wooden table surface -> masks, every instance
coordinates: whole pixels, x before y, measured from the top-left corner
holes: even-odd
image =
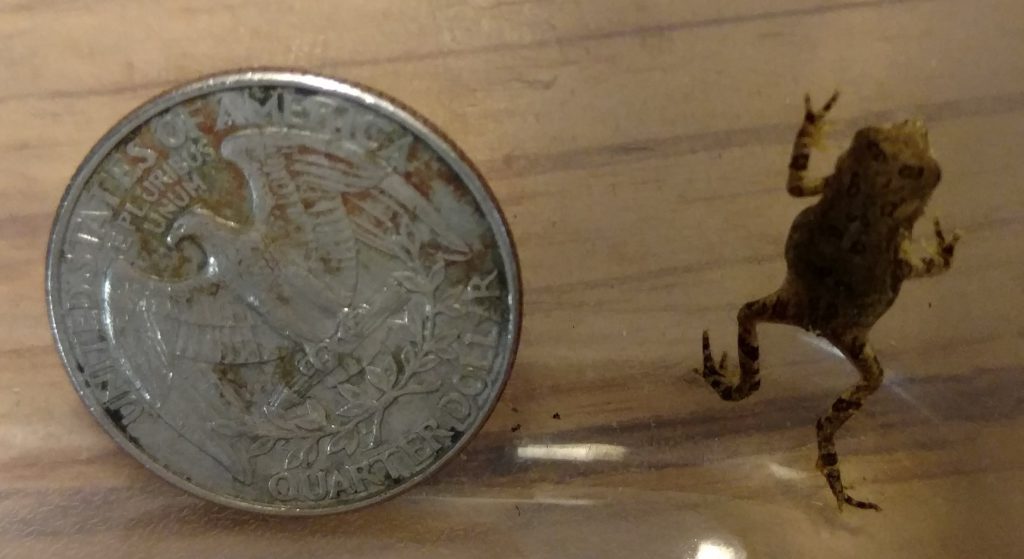
[[[1024,349],[1024,250],[1024,4],[1013,0],[828,1],[528,0],[223,1],[9,0],[0,3],[0,187],[4,202],[0,214],[0,311],[6,322],[0,344],[0,557],[466,557],[733,557],[1019,557],[1024,513]],[[151,474],[108,439],[81,404],[55,355],[46,318],[42,271],[49,227],[66,182],[91,145],[121,116],[160,90],[207,73],[257,65],[296,67],[365,83],[407,102],[447,131],[479,165],[506,212],[519,249],[524,281],[524,328],[517,366],[497,410],[464,454],[434,478],[397,500],[357,513],[305,519],[265,517],[222,508],[187,495]],[[823,172],[858,125],[912,115],[924,117],[945,176],[929,210],[965,233],[953,270],[943,277],[911,282],[873,333],[887,382],[839,436],[845,473],[858,494],[882,503],[885,512],[838,511],[814,467],[814,420],[856,375],[817,339],[789,327],[766,326],[762,338],[764,388],[742,404],[721,403],[688,370],[699,363],[699,331],[708,326],[723,343],[734,335],[737,306],[776,287],[783,274],[782,246],[792,217],[809,201],[788,198],[784,190],[786,163],[807,90],[822,100],[837,86],[843,92],[826,144],[811,168]]]

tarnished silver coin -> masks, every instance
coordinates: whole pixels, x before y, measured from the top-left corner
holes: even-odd
[[[101,139],[75,174],[60,205],[51,238],[46,281],[51,322],[58,349],[83,400],[113,438],[144,464],[177,486],[219,503],[257,511],[298,514],[349,510],[385,499],[425,478],[460,450],[489,414],[505,383],[517,343],[520,314],[518,269],[506,225],[482,178],[456,147],[417,116],[394,101],[352,85],[310,75],[279,72],[249,72],[209,78],[162,95],[133,112]]]

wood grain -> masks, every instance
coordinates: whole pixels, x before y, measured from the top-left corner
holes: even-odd
[[[1013,557],[1024,542],[1017,525],[1024,512],[1024,411],[1019,389],[1024,371],[1024,253],[1019,244],[1024,232],[1024,56],[1024,5],[1010,0],[823,1],[529,0],[379,0],[371,2],[17,0],[0,3],[0,112],[0,184],[5,202],[0,210],[0,307],[6,328],[0,340],[0,557],[692,557],[712,539],[741,557]],[[293,66],[362,82],[400,98],[441,126],[478,163],[510,219],[524,271],[525,321],[519,361],[498,410],[462,456],[432,480],[402,498],[364,512],[313,519],[268,518],[224,509],[181,493],[145,470],[107,439],[80,404],[55,355],[47,326],[42,277],[48,230],[65,183],[93,143],[124,114],[159,91],[203,74],[249,66]],[[732,337],[737,306],[774,288],[785,270],[780,253],[790,221],[807,202],[789,199],[783,191],[787,158],[805,90],[822,98],[837,87],[843,91],[825,152],[816,154],[811,168],[823,172],[856,126],[906,115],[924,116],[945,175],[930,210],[965,233],[952,272],[906,285],[898,303],[875,329],[874,343],[888,374],[884,387],[838,437],[846,474],[861,496],[879,501],[885,513],[838,512],[813,466],[813,420],[854,377],[850,367],[811,337],[788,327],[765,327],[762,337],[764,387],[754,399],[731,405],[717,401],[688,370],[699,363],[699,332],[707,326],[722,340]],[[519,448],[555,444],[619,449],[587,461],[527,460]]]

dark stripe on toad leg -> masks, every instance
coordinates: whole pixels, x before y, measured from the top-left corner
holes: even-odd
[[[833,412],[840,414],[858,410],[862,407],[862,403],[857,401],[847,399],[843,397],[839,397],[834,402],[831,408]]]
[[[763,314],[770,308],[765,300],[748,303],[743,306],[738,314],[739,330],[739,345],[741,376],[737,383],[730,382],[723,373],[726,357],[723,352],[722,362],[717,368],[714,362],[710,345],[709,334],[705,331],[702,338],[702,348],[704,369],[702,375],[706,383],[724,400],[737,400],[742,399],[751,393],[752,381],[756,380],[757,357],[756,336],[743,319],[752,313],[758,315]],[[750,357],[751,353],[755,356],[752,364]],[[753,368],[753,377],[750,376]]]
[[[759,347],[756,342],[756,338],[752,342],[749,336],[741,336],[738,341],[740,354],[751,361],[756,362],[759,360]]]
[[[740,376],[736,381],[730,381],[724,373],[724,353],[722,365],[716,367],[714,362],[708,334],[705,330],[702,340],[702,349],[704,366],[702,375],[706,383],[724,400],[736,401],[744,399],[758,390],[761,385],[759,365],[760,353],[756,329],[758,323],[764,321],[786,323],[791,323],[789,313],[790,305],[781,290],[766,297],[744,304],[737,314],[738,333],[737,340],[739,356]]]
[[[831,341],[848,356],[861,375],[861,380],[838,397],[830,408],[828,413],[821,417],[816,424],[818,448],[818,464],[839,506],[847,504],[861,508],[880,510],[877,506],[871,503],[854,499],[847,494],[842,484],[838,456],[835,450],[835,434],[862,406],[867,397],[876,391],[883,381],[883,370],[873,352],[863,339],[854,339],[840,340],[832,339]]]
[[[810,101],[809,97],[805,97],[805,111],[804,120],[797,132],[792,148],[786,187],[788,193],[793,196],[798,197],[812,196],[820,194],[825,186],[825,179],[820,179],[808,181],[805,175],[809,162],[811,143],[813,139],[819,131],[821,118],[834,102],[833,96],[822,110],[816,113]]]

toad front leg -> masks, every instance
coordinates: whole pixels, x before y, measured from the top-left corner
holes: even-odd
[[[943,273],[950,268],[956,245],[960,239],[960,234],[956,231],[948,240],[943,231],[939,219],[934,219],[934,229],[935,243],[930,249],[930,254],[921,258],[917,258],[910,256],[905,243],[903,254],[901,255],[906,277],[911,278],[929,277]]]
[[[839,92],[835,92],[826,102],[820,110],[814,111],[809,94],[805,96],[805,113],[804,118],[793,145],[787,182],[787,192],[794,197],[803,197],[819,195],[823,191],[825,179],[821,178],[808,182],[806,175],[811,150],[821,133],[825,117],[837,101]]]

